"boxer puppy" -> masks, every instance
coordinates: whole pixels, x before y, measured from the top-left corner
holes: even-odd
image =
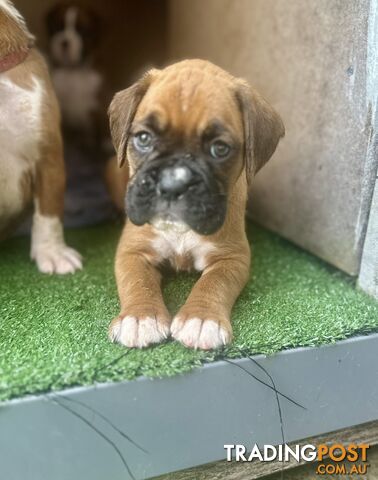
[[[249,276],[250,250],[245,231],[245,213],[249,177],[260,169],[272,156],[280,139],[284,134],[284,126],[278,114],[258,93],[243,80],[235,78],[215,65],[202,60],[185,60],[162,70],[150,70],[139,82],[115,95],[109,110],[112,135],[120,166],[128,161],[130,176],[126,197],[126,208],[128,219],[117,249],[115,271],[121,306],[120,315],[110,324],[110,338],[128,347],[144,347],[162,341],[171,335],[186,346],[208,350],[227,344],[232,340],[231,310]],[[195,270],[203,272],[185,303],[171,321],[171,317],[164,303],[160,286],[161,274],[159,269],[166,262],[177,270]]]
[[[49,10],[46,19],[46,26],[49,38],[49,54],[51,65],[52,79],[61,107],[64,131],[68,137],[72,137],[79,143],[98,148],[107,142],[111,145],[108,129],[106,110],[111,98],[107,93],[107,87],[104,75],[96,65],[97,52],[101,43],[101,21],[99,15],[90,8],[82,5],[77,0],[58,2]]]
[[[108,119],[106,112],[113,93],[109,87],[106,76],[98,64],[99,51],[104,40],[103,29],[103,20],[95,10],[77,0],[63,0],[54,4],[46,15],[46,28],[49,40],[49,56],[53,82],[61,108],[64,140],[69,152],[73,152],[67,159],[68,191],[80,199],[81,193],[75,191],[88,181],[103,179],[111,200],[118,211],[124,216],[124,196],[127,168],[123,168],[120,175],[110,135]],[[95,198],[90,199],[96,214],[86,206],[81,210],[89,217],[97,215],[98,206],[108,200],[101,197],[101,190],[94,188],[90,191]]]
[[[34,39],[28,30],[22,17],[9,0],[0,0],[0,239],[4,237],[11,231],[34,204],[31,255],[41,272],[64,274],[73,272],[81,267],[81,256],[65,244],[61,219],[63,211],[65,180],[59,109],[44,60],[34,46]]]

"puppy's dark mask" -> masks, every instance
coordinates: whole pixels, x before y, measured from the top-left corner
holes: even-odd
[[[218,172],[219,168],[203,155],[196,155],[174,151],[170,153],[166,152],[161,153],[155,152],[140,162],[138,167],[129,184],[126,196],[126,211],[129,218],[134,224],[139,225],[161,221],[176,223],[183,223],[199,234],[208,235],[216,232],[222,225],[225,219],[227,204],[227,185],[224,177]]]

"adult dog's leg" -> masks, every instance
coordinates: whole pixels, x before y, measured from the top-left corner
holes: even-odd
[[[32,232],[31,255],[41,272],[50,274],[54,273],[63,274],[72,273],[82,268],[82,262],[80,254],[65,244],[63,231],[62,220],[64,204],[65,174],[62,142],[59,130],[59,126],[57,123],[55,133],[49,134],[48,138],[41,147],[39,159],[36,166],[35,191],[34,204],[35,208],[33,218]]]

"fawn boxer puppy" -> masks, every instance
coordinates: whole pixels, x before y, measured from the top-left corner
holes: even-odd
[[[139,82],[115,95],[109,110],[112,135],[120,166],[128,161],[130,176],[126,197],[126,209],[128,217],[116,254],[116,277],[122,312],[110,324],[110,338],[129,347],[143,347],[162,341],[170,335],[188,347],[212,349],[228,343],[233,338],[230,318],[232,307],[249,276],[250,250],[245,231],[245,213],[249,176],[259,170],[273,154],[280,139],[284,134],[284,126],[278,114],[257,92],[244,81],[236,78],[211,63],[201,60],[186,60],[161,70],[150,70]],[[177,270],[195,270],[203,272],[185,303],[172,320],[163,300],[160,283],[161,277],[159,267],[166,262]]]
[[[0,0],[0,240],[11,231],[34,204],[31,255],[41,272],[64,274],[73,272],[82,266],[80,255],[65,244],[61,219],[63,211],[65,180],[59,109],[44,60],[34,46],[34,39],[28,30],[23,19],[10,1]]]

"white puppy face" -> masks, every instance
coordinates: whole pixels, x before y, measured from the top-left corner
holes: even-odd
[[[52,35],[50,46],[51,52],[54,62],[62,66],[76,66],[81,62],[83,54],[83,40],[77,29],[78,11],[77,7],[71,7],[65,12],[64,19],[64,28],[60,31],[58,31]]]
[[[93,54],[98,41],[99,33],[99,20],[98,16],[95,12],[88,8],[82,7],[73,1],[69,3],[64,2],[56,5],[48,14],[46,19],[50,42],[50,51],[52,59],[55,65],[62,67],[76,67],[88,61]]]

